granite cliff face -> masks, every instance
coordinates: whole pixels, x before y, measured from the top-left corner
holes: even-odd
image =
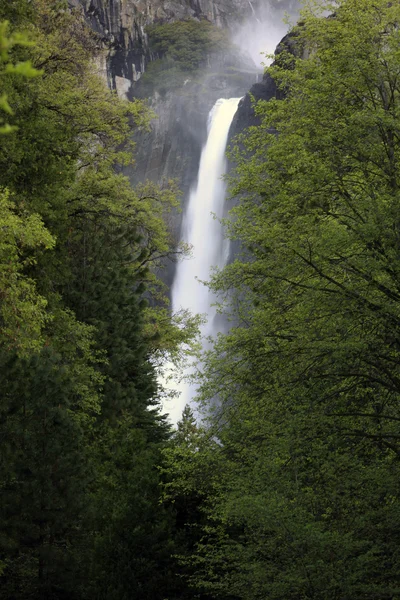
[[[201,149],[206,140],[208,115],[215,102],[220,98],[242,97],[253,83],[256,76],[256,70],[252,64],[235,70],[220,64],[208,70],[203,71],[200,79],[188,77],[183,87],[162,94],[155,90],[147,100],[150,107],[154,112],[155,118],[152,122],[150,132],[141,133],[137,139],[136,156],[136,175],[141,180],[148,179],[160,181],[170,178],[177,179],[183,192],[187,191],[196,178]]]
[[[282,17],[283,13],[295,0],[68,0],[71,6],[81,9],[86,20],[102,41],[103,49],[99,59],[99,69],[107,79],[109,87],[130,98],[145,97],[156,115],[150,133],[142,134],[137,140],[136,172],[130,174],[135,181],[149,179],[156,181],[171,178],[177,179],[185,195],[194,180],[201,148],[205,140],[207,116],[216,99],[244,96],[257,78],[261,79],[261,67],[257,68],[248,55],[238,50],[209,57],[207,67],[193,79],[190,73],[180,87],[163,92],[156,77],[151,90],[143,91],[142,76],[153,59],[158,58],[152,54],[146,30],[146,26],[190,19],[205,20],[235,35],[242,23],[247,23],[246,35],[255,37],[256,30],[265,16],[269,19],[274,11]],[[251,111],[248,98],[242,110]]]
[[[107,73],[110,86],[122,93],[128,91],[132,83],[136,82],[145,70],[147,64],[152,58],[148,43],[145,27],[157,23],[162,23],[191,18],[199,19],[203,18],[220,27],[232,29],[241,21],[253,16],[260,0],[68,0],[71,7],[79,7],[83,10],[86,20],[102,39],[107,50],[103,67]]]
[[[136,137],[135,166],[128,174],[133,182],[149,180],[159,183],[172,179],[176,180],[182,193],[182,212],[176,212],[171,227],[174,235],[178,241],[182,216],[190,190],[196,181],[202,148],[206,141],[208,113],[219,98],[241,97],[254,81],[254,72],[243,72],[240,77],[231,77],[229,73],[220,72],[205,74],[201,81],[188,81],[183,89],[165,94],[154,93],[148,100],[150,106],[156,115],[151,125],[150,131],[139,133]],[[172,281],[174,265],[168,264],[164,275],[168,284]]]
[[[135,172],[130,174],[134,180],[146,180],[160,181],[167,178],[176,178],[185,194],[194,180],[201,148],[205,140],[207,116],[212,106],[219,97],[243,97],[257,79],[261,82],[253,86],[251,91],[256,98],[268,98],[275,93],[274,83],[265,78],[261,81],[261,71],[246,54],[239,51],[211,56],[203,73],[192,79],[190,73],[180,86],[166,92],[160,89],[160,81],[154,80],[152,89],[143,92],[142,76],[150,62],[157,57],[152,54],[146,30],[149,25],[168,23],[188,19],[205,20],[235,35],[241,24],[247,23],[247,28],[242,29],[242,37],[256,38],[261,27],[267,44],[269,35],[269,21],[281,21],[284,9],[291,11],[297,0],[68,0],[70,5],[81,10],[85,19],[101,40],[103,49],[99,56],[99,69],[107,79],[109,87],[130,98],[145,97],[156,115],[150,133],[141,134],[137,141],[137,166]],[[250,98],[246,96],[240,105],[232,131],[240,131],[253,120]]]
[[[208,115],[217,98],[243,97],[258,78],[260,82],[251,92],[260,91],[260,97],[265,97],[265,87],[274,83],[262,80],[261,68],[256,66],[248,54],[231,45],[227,49],[207,55],[202,67],[184,77],[177,86],[171,79],[168,63],[155,73],[148,64],[160,57],[152,53],[145,27],[190,19],[208,22],[230,33],[235,43],[238,29],[245,23],[248,27],[242,29],[242,38],[256,38],[256,30],[266,33],[267,43],[269,20],[280,21],[284,10],[297,0],[69,0],[70,5],[81,10],[85,19],[101,40],[103,51],[100,55],[99,66],[110,87],[132,99],[136,97],[145,98],[156,115],[149,132],[136,133],[136,165],[126,173],[134,184],[149,179],[158,183],[175,178],[182,192],[182,209],[196,179],[201,151],[206,139]],[[240,107],[240,114],[235,120],[233,129],[240,130],[247,125],[252,111],[249,98],[245,97]],[[178,240],[182,213],[176,213],[172,228]],[[171,283],[174,267],[170,264],[165,277],[167,284]],[[270,89],[267,94],[274,94],[275,90]]]

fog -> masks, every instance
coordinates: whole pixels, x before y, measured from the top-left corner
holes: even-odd
[[[232,41],[251,57],[255,64],[261,68],[262,63],[268,64],[272,61],[265,58],[265,54],[273,54],[277,45],[284,36],[289,31],[290,25],[285,21],[288,17],[290,23],[294,24],[298,16],[300,5],[294,0],[283,0],[280,2],[272,2],[269,0],[248,0],[251,11],[251,16],[233,32]]]

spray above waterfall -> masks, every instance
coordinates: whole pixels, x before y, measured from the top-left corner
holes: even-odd
[[[262,63],[270,64],[270,59],[265,58],[264,54],[273,54],[277,45],[288,31],[289,25],[285,22],[287,18],[296,21],[298,17],[299,6],[297,0],[282,0],[275,4],[266,1],[248,0],[251,12],[251,16],[233,32],[232,40],[240,49],[248,54],[258,67]]]
[[[192,246],[192,258],[185,260],[178,264],[171,292],[173,313],[182,309],[190,309],[192,313],[204,313],[207,319],[201,331],[204,342],[207,337],[215,335],[217,331],[215,322],[216,310],[212,305],[216,299],[203,282],[209,279],[211,268],[216,267],[222,268],[226,263],[229,249],[228,241],[224,239],[222,226],[219,220],[223,215],[226,186],[222,178],[226,170],[226,162],[225,153],[230,125],[237,109],[240,98],[218,100],[211,111],[209,116],[207,140],[201,154],[197,182],[190,195],[182,226],[182,238]],[[196,390],[189,383],[183,382],[179,387],[180,396],[164,407],[170,415],[172,421],[177,422],[185,405],[190,402]]]

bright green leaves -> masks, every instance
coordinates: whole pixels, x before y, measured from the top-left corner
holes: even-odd
[[[1,530],[0,553],[2,595],[15,598],[119,598],[132,596],[162,600],[167,596],[172,562],[171,512],[159,508],[159,448],[168,438],[169,428],[159,411],[159,398],[153,354],[178,352],[176,345],[190,334],[181,330],[182,321],[173,323],[165,307],[163,289],[155,274],[175,246],[165,222],[177,206],[175,184],[169,183],[161,189],[151,183],[133,189],[121,169],[132,162],[132,128],[147,126],[151,113],[141,101],[129,102],[119,99],[96,73],[96,40],[83,21],[81,13],[68,10],[65,2],[15,0],[0,8],[1,14],[12,21],[17,33],[8,33],[6,23],[0,29],[1,122],[16,134],[1,137],[0,154],[0,421]],[[148,308],[149,299],[164,308]],[[27,45],[23,29],[35,43]]]
[[[26,78],[30,78],[38,76],[41,72],[33,68],[30,61],[19,62],[15,64],[11,61],[10,53],[14,46],[28,46],[33,44],[27,40],[26,36],[20,33],[9,34],[9,24],[6,20],[0,23],[0,77],[6,75],[12,74]],[[0,94],[0,113],[4,112],[9,115],[13,115],[13,111],[8,101],[7,93]],[[0,116],[0,135],[10,133],[16,129],[8,123],[4,122],[4,118]]]
[[[182,467],[176,454],[176,479],[169,487],[178,503],[197,481],[205,495],[197,499],[201,514],[195,545],[182,562],[190,567],[190,580],[212,597],[243,600],[358,599],[375,596],[394,597],[398,596],[398,484],[400,371],[399,366],[400,311],[399,212],[400,93],[399,80],[399,6],[380,2],[346,0],[333,8],[335,14],[328,18],[320,14],[330,6],[307,6],[302,25],[295,28],[288,49],[277,55],[275,64],[268,70],[285,99],[259,103],[255,108],[261,124],[245,132],[233,154],[236,166],[231,188],[237,202],[226,225],[229,235],[242,250],[242,255],[213,278],[212,288],[224,297],[234,325],[209,354],[201,378],[201,400],[210,406],[208,445],[204,435],[190,459],[184,440],[180,450],[188,456]],[[207,488],[197,473],[209,474],[209,468],[218,473],[217,483]]]
[[[0,274],[1,308],[2,323],[1,328],[1,341],[9,350],[13,349],[22,354],[39,349],[43,342],[42,330],[49,317],[46,313],[47,300],[37,293],[35,282],[24,274],[24,269],[36,263],[37,259],[37,253],[54,247],[55,241],[37,214],[30,215],[26,213],[19,214],[7,191],[3,191],[0,195],[0,220],[1,224],[0,241],[0,253],[1,261]]]

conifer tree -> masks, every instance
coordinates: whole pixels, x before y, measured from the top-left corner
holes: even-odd
[[[19,73],[0,69],[2,92],[7,93],[9,133],[0,147],[0,183],[4,204],[0,250],[10,261],[9,271],[0,270],[1,309],[7,335],[14,328],[15,344],[0,336],[1,427],[0,448],[0,476],[4,501],[0,513],[3,535],[0,540],[1,598],[42,599],[117,597],[163,598],[171,567],[170,512],[160,509],[156,516],[160,493],[157,471],[159,447],[167,441],[168,429],[158,412],[155,370],[150,360],[152,312],[146,308],[143,296],[153,294],[157,286],[149,266],[170,251],[169,235],[162,218],[173,200],[173,190],[156,191],[153,185],[134,193],[127,179],[115,172],[115,165],[131,161],[130,128],[146,125],[150,114],[141,102],[120,101],[94,72],[96,41],[77,13],[68,10],[64,2],[20,1],[0,5],[1,17],[11,21],[10,36],[17,40],[20,29],[30,35],[30,45],[14,49],[9,59],[14,63],[30,61],[40,75],[22,84]],[[18,311],[11,320],[4,291],[12,298]],[[162,566],[155,574],[154,555]],[[23,316],[33,320],[18,328]],[[6,236],[11,225],[16,236]]]

